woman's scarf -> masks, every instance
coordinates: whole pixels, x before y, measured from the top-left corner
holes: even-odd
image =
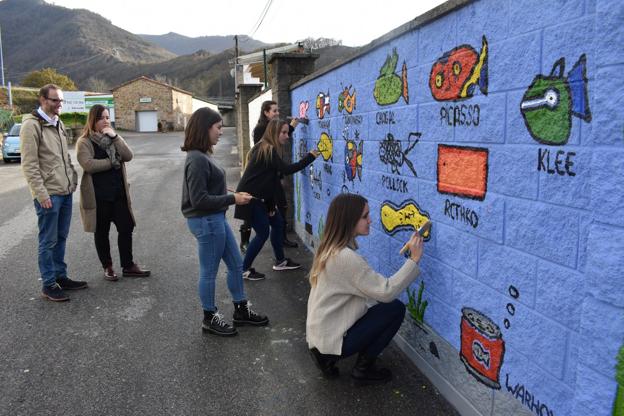
[[[121,169],[121,158],[112,142],[112,140],[107,134],[96,133],[91,136],[91,140],[107,153],[109,159],[114,169]]]

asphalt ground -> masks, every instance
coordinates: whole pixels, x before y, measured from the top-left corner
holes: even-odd
[[[348,374],[355,358],[340,361],[341,378],[330,381],[324,380],[308,355],[305,339],[305,319],[308,290],[307,275],[313,256],[300,242],[300,249],[287,249],[287,256],[304,265],[300,271],[272,272],[272,253],[268,242],[255,263],[256,269],[267,274],[267,280],[244,283],[254,309],[270,316],[270,326],[262,328],[241,327],[237,337],[223,338],[201,332],[202,311],[197,294],[198,261],[195,242],[180,211],[182,172],[185,154],[179,150],[183,133],[155,134],[123,133],[136,157],[127,165],[133,208],[138,223],[134,233],[134,259],[152,270],[152,276],[144,279],[122,278],[117,282],[104,281],[91,234],[83,232],[78,209],[79,194],[74,194],[73,219],[66,252],[70,278],[88,281],[89,289],[71,292],[71,302],[55,303],[41,299],[38,279],[36,214],[18,163],[0,165],[0,415],[323,415],[334,414],[361,415],[457,415],[455,411],[398,348],[392,345],[381,356],[382,363],[393,371],[395,378],[383,386],[355,387]],[[227,170],[228,187],[234,188],[240,176],[234,128],[227,128],[215,150],[218,161]],[[217,305],[229,321],[234,310],[225,283],[225,268],[222,264],[217,281]],[[116,270],[120,273],[115,230],[112,226],[111,244]],[[238,239],[239,221],[232,219],[233,209],[228,210],[228,219]]]

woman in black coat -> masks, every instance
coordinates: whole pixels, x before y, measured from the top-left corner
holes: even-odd
[[[235,217],[249,222],[256,234],[250,243],[243,262],[244,277],[250,280],[260,280],[265,276],[255,271],[251,266],[269,236],[269,228],[271,228],[271,241],[276,261],[272,270],[293,270],[301,266],[284,257],[283,249],[283,233],[284,221],[278,210],[280,183],[280,176],[296,173],[312,163],[319,154],[318,150],[313,150],[297,163],[287,164],[279,156],[278,149],[287,142],[289,135],[288,122],[271,119],[262,138],[249,152],[247,166],[236,192],[248,192],[256,198],[247,206],[237,206],[235,210]]]

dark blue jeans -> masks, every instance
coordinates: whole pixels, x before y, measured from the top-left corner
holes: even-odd
[[[251,209],[252,212],[251,225],[255,232],[255,236],[251,241],[247,249],[243,263],[243,270],[248,270],[268,238],[270,232],[271,243],[276,261],[279,262],[285,259],[283,248],[283,236],[284,221],[279,211],[276,211],[274,215],[269,216],[263,203],[253,201]]]
[[[342,352],[341,357],[345,358],[357,353],[363,353],[370,357],[377,357],[390,342],[400,327],[405,315],[405,305],[399,300],[395,300],[389,303],[379,303],[370,308],[365,315],[356,322],[347,332],[343,339]]]
[[[38,262],[42,280],[43,286],[50,286],[55,283],[57,277],[67,277],[67,266],[64,260],[66,241],[70,228],[72,213],[72,194],[67,195],[51,195],[52,207],[48,209],[43,209],[37,199],[33,200],[38,219],[38,226],[39,230],[38,237]]]

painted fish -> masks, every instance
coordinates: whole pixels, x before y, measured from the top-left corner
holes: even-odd
[[[388,105],[396,103],[400,97],[404,98],[405,102],[409,104],[409,98],[407,78],[407,67],[405,61],[403,63],[401,76],[395,74],[396,67],[398,62],[398,54],[396,48],[394,48],[392,54],[387,56],[386,60],[380,70],[380,74],[375,83],[373,94],[378,105]]]
[[[415,201],[411,200],[406,200],[399,206],[390,201],[386,201],[382,204],[381,211],[381,220],[383,228],[385,232],[392,235],[401,230],[407,229],[412,230],[417,230],[430,219],[428,214],[420,209]],[[430,240],[430,229],[423,236],[425,241]]]
[[[338,109],[340,113],[345,109],[347,113],[352,114],[353,110],[355,110],[356,106],[356,93],[355,89],[351,95],[350,92],[351,86],[348,87],[345,87],[343,91],[339,94],[338,103]]]
[[[328,133],[323,132],[320,137],[317,143],[317,148],[323,158],[324,161],[327,161],[332,158],[333,152],[333,142],[332,137],[327,134]]]
[[[346,177],[349,181],[353,181],[357,175],[361,182],[362,173],[362,161],[363,147],[363,143],[362,139],[357,146],[354,140],[347,139],[345,147],[345,165]]]
[[[329,90],[326,94],[322,92],[319,93],[316,100],[316,105],[317,115],[319,119],[323,119],[326,113],[329,114],[330,112],[330,97]]]
[[[561,58],[554,65],[549,76],[537,75],[523,96],[521,104],[521,111],[526,125],[532,137],[538,142],[550,145],[563,145],[568,141],[572,125],[571,118],[575,116],[587,122],[591,122],[591,115],[587,90],[586,63],[586,57],[583,53],[565,78],[563,74],[565,69],[565,59]]]
[[[462,45],[451,50],[445,53],[433,64],[430,75],[429,84],[433,98],[439,101],[460,100],[466,99],[472,97],[477,87],[485,95],[487,95],[488,83],[488,44],[484,35],[482,38],[482,48],[479,55],[471,45]]]

